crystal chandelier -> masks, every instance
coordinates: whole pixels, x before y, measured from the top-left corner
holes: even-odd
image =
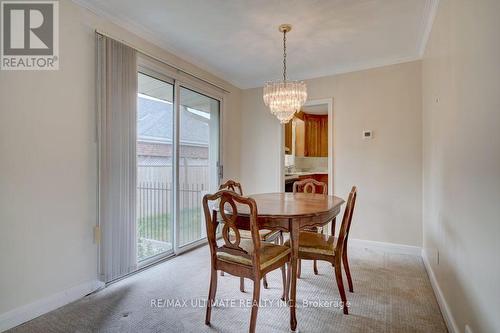
[[[283,33],[283,81],[266,82],[263,91],[263,98],[265,103],[270,109],[271,113],[275,115],[282,124],[287,123],[294,117],[295,112],[299,111],[302,106],[306,101],[307,97],[306,84],[302,81],[287,81],[286,52],[286,33],[290,31],[292,27],[288,24],[281,24],[278,30]]]

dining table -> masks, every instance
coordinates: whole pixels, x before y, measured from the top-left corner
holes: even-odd
[[[291,275],[289,300],[290,312],[290,327],[293,332],[297,329],[296,302],[297,268],[298,263],[299,241],[300,231],[306,229],[313,227],[322,227],[331,222],[335,224],[335,218],[339,213],[344,200],[338,197],[331,195],[304,193],[300,193],[279,192],[277,193],[268,193],[249,195],[256,201],[258,214],[257,221],[259,229],[281,230],[289,233],[291,252]],[[248,206],[242,205],[237,210],[236,228],[249,230],[249,213]]]

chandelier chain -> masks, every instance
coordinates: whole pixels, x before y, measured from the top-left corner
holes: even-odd
[[[286,50],[286,30],[284,30],[283,33],[283,81],[286,82],[287,75],[286,74],[287,69],[286,64],[286,55],[287,57]]]
[[[306,84],[302,81],[287,81],[287,65],[286,61],[287,53],[286,44],[287,38],[287,34],[291,29],[291,25],[287,24],[283,24],[279,26],[279,31],[283,33],[283,80],[266,82],[263,88],[263,98],[264,102],[269,108],[272,114],[276,116],[282,124],[288,123],[300,109],[307,99],[307,91]]]

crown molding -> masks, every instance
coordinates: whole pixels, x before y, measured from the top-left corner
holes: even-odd
[[[375,69],[387,66],[396,65],[421,60],[419,55],[413,55],[409,56],[397,56],[384,58],[352,64],[350,64],[343,66],[338,66],[331,69],[323,69],[306,75],[299,73],[294,73],[294,77],[300,77],[300,81],[304,81],[324,78],[326,77],[350,73],[367,70]],[[261,82],[251,82],[239,88],[244,89],[251,89],[262,88],[264,80]]]
[[[249,89],[261,87],[265,81],[264,79],[260,82],[241,82],[232,78],[216,69],[176,48],[169,44],[163,39],[159,38],[151,31],[139,23],[135,22],[124,16],[117,13],[111,13],[96,6],[92,3],[86,0],[71,0],[76,4],[128,31],[149,42],[178,58],[197,67],[202,70],[240,89]],[[323,70],[307,75],[302,75],[298,72],[295,76],[300,77],[305,80],[371,69],[413,61],[420,60],[423,56],[427,42],[428,41],[438,6],[440,0],[426,0],[422,17],[419,37],[415,47],[415,54],[403,56],[400,55],[353,64],[349,64],[328,70]]]
[[[439,4],[439,0],[427,0],[424,9],[424,13],[422,19],[421,28],[420,39],[417,46],[417,53],[420,58],[422,58],[424,54],[427,43],[429,39],[432,28],[437,11]]]
[[[158,47],[183,61],[195,66],[211,75],[236,87],[241,89],[242,83],[229,78],[224,74],[202,62],[192,57],[170,45],[163,39],[157,37],[152,31],[140,24],[131,20],[125,16],[115,13],[111,13],[98,7],[86,0],[71,0],[72,2],[81,7],[88,10],[97,16],[107,20],[119,27],[132,33],[150,43]],[[204,79],[210,80],[210,78],[206,78],[202,75],[196,74]]]

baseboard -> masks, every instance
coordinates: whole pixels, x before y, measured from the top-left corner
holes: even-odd
[[[104,287],[104,283],[96,280],[97,281],[90,281],[39,300],[34,302],[17,308],[2,314],[0,314],[0,332],[7,330],[60,307],[77,300],[86,295],[100,288]]]
[[[438,283],[429,261],[426,253],[423,248],[421,254],[424,264],[426,270],[439,306],[449,332],[452,333],[459,333],[460,331],[452,314],[446,300]]]
[[[421,247],[401,244],[381,242],[368,240],[354,239],[349,239],[349,245],[353,247],[367,248],[371,248],[383,250],[390,253],[405,254],[410,255],[421,256],[421,251],[422,251]]]

